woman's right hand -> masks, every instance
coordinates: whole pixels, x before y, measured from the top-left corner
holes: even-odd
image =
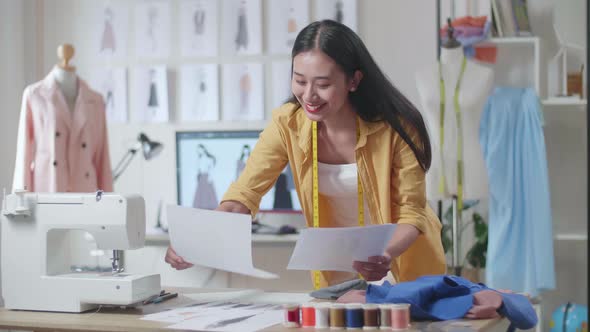
[[[185,261],[182,257],[178,256],[174,250],[169,246],[166,253],[165,260],[170,265],[177,270],[183,270],[189,268],[193,266],[194,265],[190,263]]]

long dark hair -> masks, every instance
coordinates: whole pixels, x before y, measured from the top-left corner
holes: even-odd
[[[292,51],[292,59],[298,54],[315,49],[319,49],[335,61],[350,79],[358,69],[364,75],[355,91],[348,94],[355,111],[363,120],[368,122],[387,121],[391,126],[411,148],[424,171],[428,170],[431,164],[431,145],[424,121],[420,113],[414,106],[389,80],[376,64],[360,37],[347,26],[331,20],[315,21],[306,27],[297,35]],[[418,132],[418,142],[413,142],[403,125],[410,125]],[[294,95],[288,101],[300,105]]]

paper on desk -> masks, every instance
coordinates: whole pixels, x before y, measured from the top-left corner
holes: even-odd
[[[187,261],[194,264],[264,279],[278,278],[275,274],[255,268],[252,261],[251,236],[251,215],[240,214],[175,206],[167,206],[167,216],[171,245],[179,256],[183,257]]]
[[[269,292],[265,292],[261,290],[253,289],[222,292],[214,292],[192,293],[184,294],[182,295],[198,303],[203,303],[229,301],[236,302],[258,303],[273,304],[296,303],[305,303],[315,299],[307,293]]]
[[[237,308],[228,307],[215,311],[209,310],[204,314],[196,316],[190,318],[169,326],[166,328],[174,329],[203,331],[241,331],[243,332],[256,331],[281,323],[283,319],[284,314],[280,306],[273,306],[267,305],[263,307],[251,305]]]
[[[368,257],[382,255],[397,225],[391,224],[384,224],[359,227],[317,228],[309,228],[301,230],[287,269],[300,270],[315,270],[356,272],[352,267],[354,260],[367,261]]]
[[[242,326],[232,325],[233,329],[241,331],[247,330],[255,324],[275,324],[281,322],[282,314],[277,321],[273,320],[267,322],[264,317],[269,318],[268,312],[281,307],[281,304],[290,303],[305,303],[314,300],[306,293],[288,293],[266,292],[254,289],[246,289],[246,290],[182,294],[182,296],[192,300],[190,303],[161,312],[145,315],[140,319],[174,324],[183,323],[185,324],[171,327],[173,328],[207,330],[205,326],[233,318],[238,318],[255,314],[259,317],[251,317],[241,322]],[[214,331],[220,327],[211,327]],[[243,310],[248,310],[245,316]]]

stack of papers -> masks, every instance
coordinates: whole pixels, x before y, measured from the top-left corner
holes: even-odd
[[[167,328],[188,330],[211,331],[257,331],[281,323],[283,319],[283,311],[281,303],[305,303],[313,300],[309,295],[300,293],[265,293],[259,290],[241,290],[241,291],[206,293],[183,294],[194,302],[182,307],[144,316],[143,320],[157,321],[172,324]]]

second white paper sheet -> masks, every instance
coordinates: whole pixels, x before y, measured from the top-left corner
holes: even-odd
[[[354,260],[367,261],[368,257],[382,255],[397,225],[391,224],[373,225],[361,227],[315,228],[308,228],[301,231],[287,269],[300,270],[315,270],[356,272],[352,267]]]
[[[169,232],[171,244],[177,254],[187,261],[194,264],[264,279],[278,278],[278,276],[269,272],[257,269],[253,266],[251,242],[251,219],[250,215],[191,208],[169,205],[167,209],[167,218],[169,225]]]

